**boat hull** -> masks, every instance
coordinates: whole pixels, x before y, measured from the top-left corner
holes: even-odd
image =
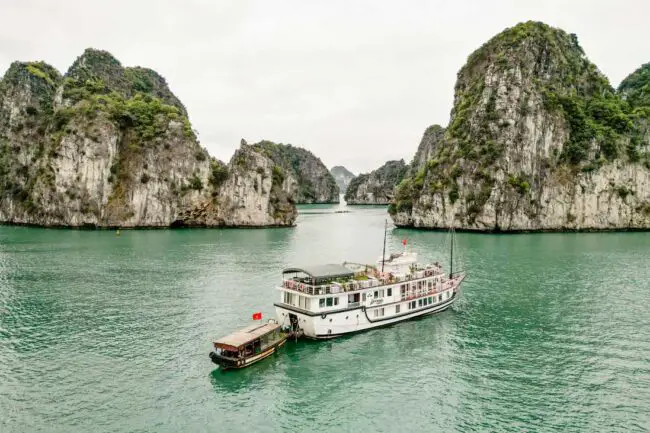
[[[285,338],[256,355],[241,359],[235,360],[219,356],[215,351],[210,351],[209,356],[213,363],[217,364],[222,370],[237,369],[248,367],[270,356],[286,343],[286,338]]]
[[[390,325],[428,315],[439,313],[449,308],[459,298],[459,290],[451,291],[449,298],[437,303],[414,309],[386,315],[374,318],[375,310],[379,308],[391,311],[387,306],[363,307],[321,314],[317,314],[280,303],[275,304],[277,317],[281,325],[286,326],[290,325],[290,316],[297,316],[298,324],[306,337],[313,339],[329,339],[344,335],[368,330]]]

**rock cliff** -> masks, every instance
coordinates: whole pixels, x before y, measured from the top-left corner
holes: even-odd
[[[604,75],[588,60],[575,35],[535,22],[527,22],[506,30],[493,38],[469,56],[467,64],[459,71],[450,121],[444,133],[414,159],[415,170],[399,184],[389,211],[396,225],[429,228],[455,227],[470,230],[491,231],[650,229],[650,163],[648,121],[650,112],[643,87],[647,82],[647,64],[623,82],[618,92],[613,89]]]
[[[298,204],[327,203],[339,203],[339,190],[333,177],[321,160],[308,150],[290,145],[280,144],[269,141],[262,141],[252,145],[255,150],[273,160],[278,170],[282,172],[285,179],[285,185],[288,189],[293,200]]]
[[[351,205],[368,204],[389,204],[393,198],[393,191],[396,185],[404,178],[408,171],[408,167],[402,159],[398,161],[389,161],[379,168],[367,174],[361,174],[352,180],[349,185],[344,196],[346,203]]]
[[[342,166],[335,166],[330,169],[331,176],[333,176],[339,189],[339,192],[345,192],[350,183],[356,176],[346,168]]]
[[[141,68],[125,68],[107,52],[88,49],[77,59],[64,76],[44,62],[14,62],[0,82],[0,222],[46,226],[93,227],[161,227],[184,224],[184,216],[191,215],[190,225],[292,225],[295,219],[295,208],[281,188],[261,179],[264,175],[271,179],[271,160],[244,145],[232,160],[247,159],[245,169],[231,161],[228,167],[210,157],[199,144],[189,122],[185,108],[169,89],[164,79],[152,70]],[[196,209],[203,210],[203,220],[195,216]]]

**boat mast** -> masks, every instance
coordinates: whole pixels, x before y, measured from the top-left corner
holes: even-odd
[[[451,230],[451,241],[450,264],[450,272],[449,277],[451,280],[453,273],[453,255],[454,237],[455,233],[452,225]]]
[[[387,220],[385,220],[384,240],[383,244],[382,263],[382,268],[381,270],[382,274],[384,272],[385,254],[386,247],[387,227]]]

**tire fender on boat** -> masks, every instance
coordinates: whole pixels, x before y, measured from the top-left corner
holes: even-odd
[[[324,319],[327,317],[327,314],[323,313],[322,315],[321,313],[321,318]]]

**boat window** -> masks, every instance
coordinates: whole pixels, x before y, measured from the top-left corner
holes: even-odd
[[[325,307],[325,298],[320,298],[319,301],[319,307],[321,308]]]
[[[366,300],[366,293],[363,293],[362,296],[362,301],[365,302]]]
[[[378,291],[374,291],[374,297],[376,300],[379,296],[379,292]]]
[[[418,306],[421,307],[422,307],[422,303],[423,305],[422,300],[423,299],[419,299],[418,302]]]
[[[433,301],[432,297],[427,298],[429,299],[429,304],[433,303]]]
[[[423,301],[423,306],[427,306],[428,304],[428,298],[424,298]]]
[[[348,303],[350,303],[359,302],[360,298],[360,294],[358,293],[354,294],[352,294],[348,295]]]
[[[399,304],[395,306],[395,313],[397,313],[395,314],[400,313],[400,306]]]
[[[334,304],[335,306],[339,305],[339,297],[334,297]]]
[[[441,293],[438,297],[438,301],[442,301],[442,295]]]
[[[392,288],[388,288],[387,291],[387,296],[390,296],[388,297],[392,296]]]
[[[326,299],[326,305],[327,307],[331,307],[333,304],[333,298],[329,297],[327,298]]]

